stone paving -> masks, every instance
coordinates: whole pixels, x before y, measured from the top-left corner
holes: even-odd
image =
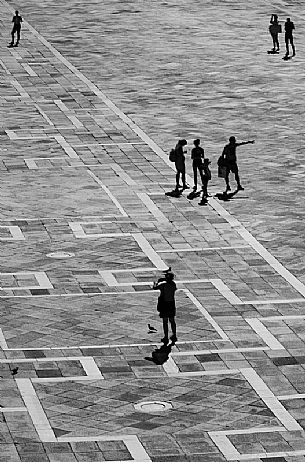
[[[304,100],[303,76],[304,26],[300,3],[277,2],[272,11],[265,1],[258,0],[250,7],[240,0],[204,2],[137,2],[81,3],[23,2],[21,13],[25,20],[19,48],[6,48],[14,5],[0,0],[2,45],[0,53],[0,178],[1,190],[0,235],[2,254],[0,261],[0,460],[4,462],[204,462],[242,461],[305,462],[304,404],[305,394],[305,284],[301,227],[304,210],[301,191],[303,175],[302,159]],[[241,139],[257,139],[253,147],[240,148],[239,156],[245,192],[225,204],[210,196],[208,207],[200,207],[184,195],[179,200],[164,195],[174,184],[174,171],[166,153],[178,137],[202,137],[212,164],[211,195],[222,190],[223,182],[215,176],[216,159],[227,139],[233,132]],[[178,341],[163,366],[149,361],[163,334],[156,310],[157,293],[151,290],[152,282],[170,265],[176,274]],[[266,32],[270,12],[277,12],[282,19],[289,14],[296,23],[297,58],[286,63],[265,53],[271,39]]]

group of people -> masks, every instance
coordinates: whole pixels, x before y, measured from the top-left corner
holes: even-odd
[[[198,187],[198,173],[199,173],[202,185],[202,198],[200,204],[207,202],[208,192],[208,183],[211,178],[211,172],[209,168],[210,161],[209,158],[205,158],[204,150],[200,145],[200,139],[195,139],[193,143],[194,145],[191,151],[191,156],[194,182],[193,191],[196,192]],[[237,163],[236,150],[237,147],[245,144],[254,143],[254,140],[237,143],[235,137],[231,136],[229,139],[229,143],[224,147],[222,154],[218,160],[218,165],[223,173],[218,175],[225,179],[226,185],[226,192],[231,190],[229,179],[230,172],[234,173],[237,186],[237,190],[244,190],[244,189],[240,182],[239,171]],[[190,188],[186,181],[185,154],[187,151],[183,149],[187,144],[186,139],[180,139],[177,143],[174,149],[170,153],[169,159],[175,163],[176,171],[176,186],[173,192],[177,196],[181,195],[182,191]],[[180,177],[182,181],[182,186],[180,183]]]
[[[271,35],[273,43],[273,48],[269,53],[278,53],[280,49],[279,41],[278,36],[282,31],[282,27],[278,20],[278,15],[272,14],[270,22],[269,31]],[[293,37],[293,32],[295,29],[294,23],[287,17],[284,27],[285,31],[285,37],[286,53],[283,59],[289,59],[289,44],[291,45],[292,51],[292,58],[296,55],[294,42]]]

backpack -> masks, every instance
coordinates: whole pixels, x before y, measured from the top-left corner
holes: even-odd
[[[169,154],[169,159],[171,162],[175,162],[177,158],[176,149],[171,149],[170,153]]]

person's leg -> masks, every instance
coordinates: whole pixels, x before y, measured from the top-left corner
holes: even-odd
[[[171,326],[172,334],[171,339],[173,342],[177,341],[176,332],[176,325],[175,318],[173,317],[171,318],[169,318],[169,319]]]
[[[167,340],[168,342],[168,319],[169,318],[165,317],[163,319],[163,327],[164,335],[164,339],[161,340],[165,342]]]
[[[279,51],[280,47],[279,45],[278,34],[275,36],[275,41],[276,51]]]
[[[194,190],[198,189],[197,188],[197,166],[193,161],[193,170],[194,186]]]
[[[293,55],[291,56],[295,56],[295,48],[294,43],[293,36],[291,36],[290,41],[293,52]]]
[[[19,43],[20,39],[20,32],[21,28],[19,27],[18,26],[16,33],[17,31],[17,40],[16,45]]]
[[[181,170],[182,179],[183,187],[184,189],[188,189],[188,187],[186,183],[186,177],[185,166],[184,164],[182,171]]]
[[[204,184],[206,180],[205,174],[204,173],[203,168],[199,168],[199,171],[202,184],[202,188],[204,188]]]
[[[180,170],[177,169],[176,176],[176,190],[180,189],[179,188],[180,174]]]
[[[274,34],[272,34],[273,47],[273,51],[277,50],[276,49],[276,35]]]
[[[238,189],[244,190],[242,189],[245,189],[241,186],[240,181],[239,172],[237,164],[235,164],[233,169],[232,170],[235,176],[235,180],[237,184]]]
[[[289,38],[286,34],[285,36],[285,40],[286,50],[286,54],[288,57],[289,53]]]
[[[203,178],[202,183],[202,189],[203,193],[202,196],[203,198],[207,198],[208,195],[207,188],[208,181],[207,178]]]
[[[228,190],[232,189],[230,187],[229,180],[229,176],[231,168],[228,165],[226,168],[225,183],[226,181],[226,189]]]

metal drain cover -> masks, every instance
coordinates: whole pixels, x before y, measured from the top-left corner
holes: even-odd
[[[76,255],[74,253],[64,252],[53,252],[46,255],[46,256],[51,258],[60,259],[70,258]]]
[[[168,410],[172,408],[172,404],[170,403],[158,401],[150,401],[146,402],[142,402],[134,405],[134,408],[139,411],[144,412],[150,413],[155,412],[162,412]]]

